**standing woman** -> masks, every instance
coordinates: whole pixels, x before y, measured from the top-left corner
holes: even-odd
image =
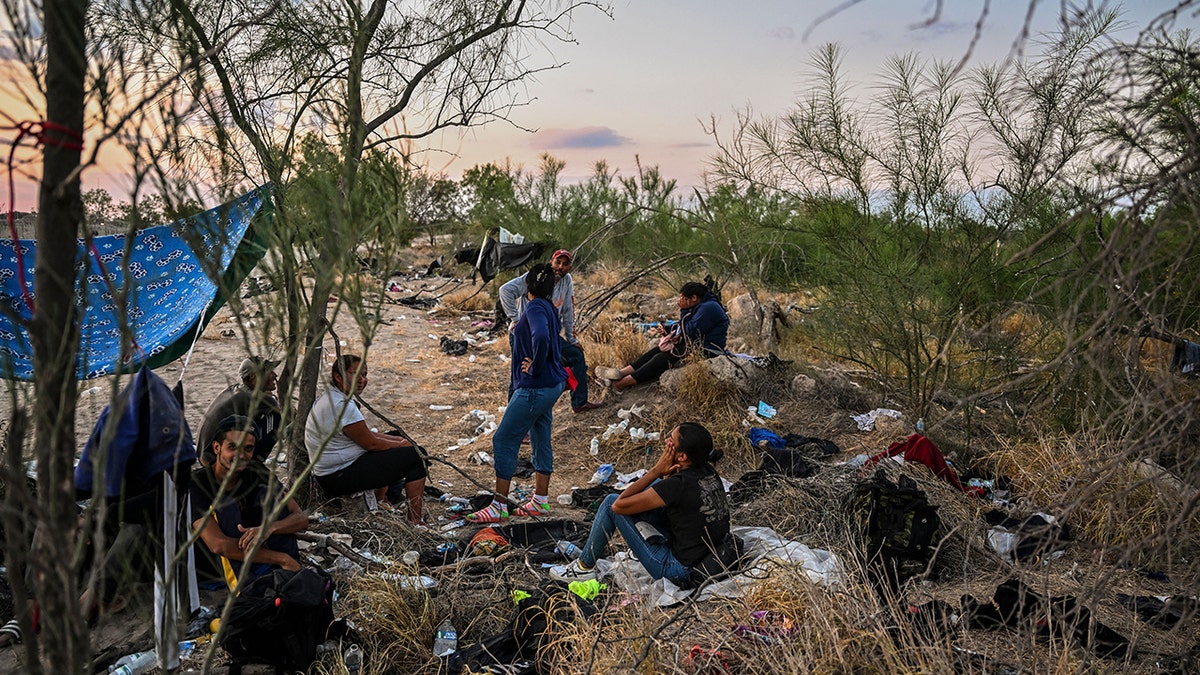
[[[507,500],[521,442],[527,432],[530,437],[535,478],[534,495],[514,512],[515,516],[541,516],[549,513],[548,495],[550,477],[553,471],[553,455],[551,445],[552,410],[563,390],[567,375],[561,364],[559,341],[560,324],[557,311],[550,300],[557,278],[550,264],[539,264],[530,269],[526,277],[528,303],[513,331],[512,373],[513,391],[504,416],[493,437],[493,450],[496,480],[493,504],[466,516],[467,521],[492,524],[509,518]]]
[[[666,578],[680,585],[689,583],[694,568],[719,547],[730,532],[729,508],[721,478],[712,464],[724,454],[713,446],[712,436],[706,428],[696,422],[685,422],[673,429],[664,443],[663,452],[653,467],[619,495],[610,495],[601,503],[580,557],[568,565],[551,567],[550,576],[563,582],[596,578],[594,564],[603,556],[612,537],[619,531],[630,551],[654,579]],[[641,521],[654,526],[663,537],[648,541],[638,526]]]

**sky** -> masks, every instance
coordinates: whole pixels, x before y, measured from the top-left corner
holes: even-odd
[[[500,123],[465,134],[444,134],[436,144],[459,155],[448,165],[442,155],[431,155],[427,165],[453,176],[479,163],[511,161],[513,165],[535,170],[542,152],[567,162],[563,179],[577,182],[591,173],[596,160],[604,160],[627,176],[635,172],[638,159],[643,166],[658,166],[664,175],[684,186],[700,185],[706,161],[717,149],[704,127],[715,115],[719,127],[730,130],[738,109],[752,108],[757,115],[781,115],[804,92],[811,54],[824,43],[835,42],[842,46],[847,74],[856,81],[869,82],[890,56],[915,52],[926,58],[958,60],[968,53],[983,0],[947,1],[937,22],[927,27],[918,26],[936,10],[936,3],[919,0],[739,0],[615,0],[610,18],[598,12],[582,12],[572,31],[579,44],[554,46],[552,53],[566,65],[542,76],[529,88],[536,101],[514,113],[515,123],[536,130],[534,134]],[[1022,0],[992,0],[984,31],[967,66],[998,62],[1014,54],[1029,4]],[[1127,4],[1125,20],[1141,25],[1177,3],[1171,0],[1140,0]],[[1057,24],[1061,3],[1041,1],[1035,7],[1032,23],[1036,32],[1052,31]],[[1200,25],[1194,11],[1176,20],[1176,27]]]
[[[583,181],[600,159],[624,175],[636,173],[636,163],[657,167],[684,188],[700,185],[707,161],[717,148],[703,126],[715,117],[720,128],[730,130],[737,110],[751,108],[760,116],[780,116],[805,90],[810,55],[827,41],[841,44],[848,77],[867,84],[890,56],[914,52],[924,57],[957,60],[967,53],[985,0],[947,0],[936,22],[921,26],[938,8],[933,0],[613,0],[610,16],[598,11],[582,11],[573,18],[572,33],[575,43],[544,42],[532,49],[533,64],[561,63],[561,68],[542,73],[526,85],[531,103],[513,110],[511,124],[500,122],[463,132],[456,130],[433,136],[423,162],[429,170],[455,178],[473,166],[490,162],[535,170],[544,152],[566,162],[563,181]],[[1029,5],[1026,0],[991,0],[982,37],[967,65],[998,62],[1013,55]],[[1177,4],[1174,0],[1140,0],[1126,3],[1125,19],[1138,26]],[[120,165],[108,164],[85,172],[85,187],[107,187],[120,199]],[[1037,0],[1031,24],[1035,33],[1054,30],[1061,3]],[[33,182],[20,181],[17,210],[33,210]],[[1176,19],[1175,28],[1200,27],[1194,8]],[[1037,48],[1025,42],[1026,52]]]

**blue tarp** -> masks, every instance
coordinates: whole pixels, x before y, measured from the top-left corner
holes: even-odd
[[[80,347],[76,362],[76,378],[87,379],[135,369],[144,362],[155,367],[177,342],[190,339],[219,291],[217,282],[228,269],[254,215],[269,202],[270,185],[252,191],[227,204],[167,225],[146,228],[131,235],[119,234],[94,238],[98,258],[78,239],[79,261],[88,267],[77,283],[76,297],[82,314]],[[33,376],[33,348],[22,324],[30,318],[17,273],[18,261],[12,240],[0,240],[0,375],[8,379],[32,380]],[[121,361],[122,324],[113,292],[127,298],[127,322],[137,346],[125,363]],[[37,297],[33,279],[37,241],[19,240],[20,253],[35,307]],[[134,239],[126,257],[129,236]]]

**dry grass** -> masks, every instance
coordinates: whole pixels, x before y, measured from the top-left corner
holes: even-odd
[[[441,296],[441,302],[446,306],[461,311],[491,311],[495,305],[495,300],[487,290],[487,286],[459,285],[459,287]]]
[[[1084,540],[1100,546],[1128,550],[1134,559],[1150,556],[1145,562],[1166,563],[1181,556],[1192,556],[1199,548],[1200,517],[1192,510],[1180,511],[1179,495],[1164,490],[1162,486],[1138,474],[1134,460],[1120,443],[1087,438],[1083,432],[1075,435],[1041,437],[1031,442],[999,439],[1000,448],[985,458],[997,471],[1012,478],[1015,492],[1026,497],[1032,504],[1062,517],[1077,530]]]

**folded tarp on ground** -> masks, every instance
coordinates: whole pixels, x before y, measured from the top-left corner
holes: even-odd
[[[137,368],[144,363],[155,368],[183,355],[195,334],[200,320],[206,323],[220,305],[217,279],[234,291],[265,250],[246,236],[255,215],[270,208],[270,185],[255,189],[230,203],[170,224],[138,230],[131,235],[119,234],[94,238],[94,253],[83,239],[77,240],[79,264],[87,266],[77,281],[76,299],[81,313],[80,347],[75,364],[76,377],[83,380]],[[37,242],[29,240],[0,240],[0,304],[6,305],[0,315],[0,374],[7,379],[31,380],[33,376],[33,350],[25,327],[32,314],[25,300],[25,290],[38,302],[33,276]],[[138,348],[122,363],[123,330],[134,340]],[[126,301],[125,319],[120,318],[118,297]],[[18,270],[22,265],[28,289],[22,289]]]

